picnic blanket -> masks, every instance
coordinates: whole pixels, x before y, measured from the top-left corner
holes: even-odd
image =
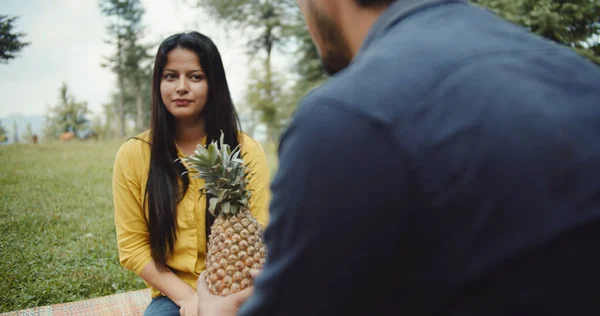
[[[73,315],[91,315],[95,316],[106,315],[143,315],[144,310],[150,302],[150,288],[140,290],[122,293],[96,298],[80,301],[64,303],[9,312],[0,314],[2,316],[10,316],[23,315],[27,316],[31,315],[40,316],[50,315],[54,316]]]

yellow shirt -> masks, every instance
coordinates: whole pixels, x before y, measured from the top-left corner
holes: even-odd
[[[117,152],[113,172],[113,184],[114,216],[119,256],[121,265],[139,275],[145,266],[152,260],[147,223],[148,213],[147,202],[144,212],[142,208],[150,161],[150,137],[150,132],[146,131],[125,142]],[[204,197],[200,198],[199,190],[204,186],[204,180],[190,177],[189,187],[184,197],[177,207],[177,238],[175,242],[173,254],[167,258],[167,264],[176,275],[195,289],[198,276],[205,268],[205,257],[207,250],[205,224],[206,201]],[[244,160],[255,175],[250,179],[249,187],[253,192],[249,205],[252,215],[266,228],[269,219],[268,206],[270,201],[269,170],[264,152],[260,144],[247,135],[242,133],[240,144]],[[162,294],[152,287],[152,298]],[[178,156],[182,157],[181,151]]]

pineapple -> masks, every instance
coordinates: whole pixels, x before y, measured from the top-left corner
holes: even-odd
[[[181,159],[187,162],[191,170],[189,176],[205,179],[205,186],[199,191],[209,199],[209,212],[216,217],[211,227],[206,258],[206,281],[213,294],[224,296],[243,290],[252,284],[251,269],[261,269],[266,259],[266,248],[263,242],[263,229],[260,224],[251,214],[248,206],[251,195],[251,191],[247,189],[251,175],[247,170],[242,159],[239,146],[231,150],[229,145],[224,143],[222,132],[219,144],[214,141],[206,148],[199,144],[191,156]]]

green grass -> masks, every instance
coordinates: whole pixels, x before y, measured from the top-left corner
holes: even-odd
[[[144,288],[144,283],[139,277],[119,265],[115,234],[111,186],[113,159],[121,142],[81,142],[0,146],[0,313],[33,307],[80,300]]]
[[[76,301],[144,288],[145,284],[139,277],[119,265],[115,234],[111,182],[114,157],[121,141],[97,142],[44,143],[37,145],[0,145],[0,313],[34,307]],[[264,147],[273,177],[277,168],[276,145],[265,143]]]

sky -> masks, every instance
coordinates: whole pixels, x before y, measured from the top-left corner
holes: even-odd
[[[88,101],[88,107],[95,113],[101,113],[102,104],[109,102],[111,93],[116,89],[115,75],[107,69],[100,67],[104,56],[109,56],[114,52],[113,47],[103,41],[109,38],[105,27],[109,21],[99,10],[97,0],[0,0],[0,13],[12,16],[21,16],[16,22],[16,31],[27,33],[26,40],[32,43],[23,49],[17,58],[10,60],[8,64],[0,64],[0,118],[15,113],[30,115],[44,115],[49,107],[58,103],[59,89],[63,81],[67,83],[71,92],[77,101]],[[143,22],[146,27],[145,42],[159,42],[170,34],[188,30],[195,30],[203,33],[212,38],[221,53],[234,103],[240,103],[244,95],[246,79],[248,74],[248,59],[244,52],[244,38],[241,33],[233,31],[227,32],[199,8],[192,8],[188,3],[193,0],[141,0],[146,10]]]

